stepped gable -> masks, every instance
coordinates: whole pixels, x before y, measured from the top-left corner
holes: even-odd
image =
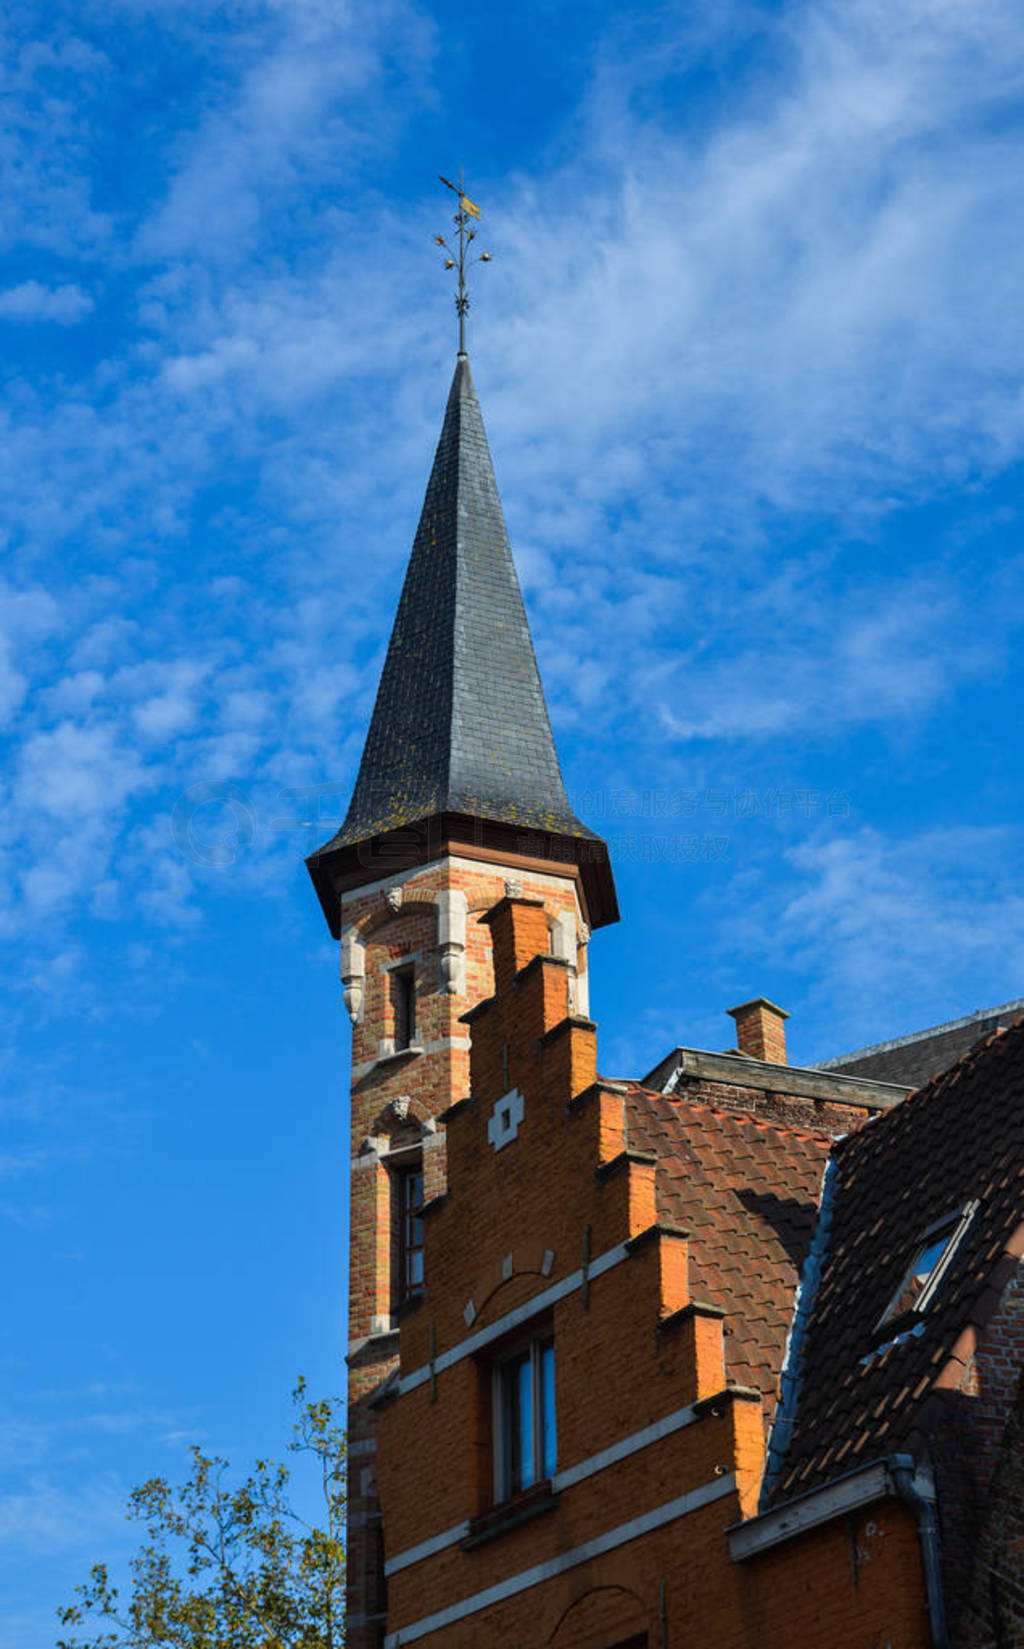
[[[724,1310],[726,1368],[730,1382],[759,1390],[769,1407],[773,1405],[801,1269],[813,1235],[822,1176],[831,1141],[828,1131],[797,1130],[707,1104],[635,1090],[628,1095],[630,1147],[657,1155],[656,1189],[659,1218],[688,1230],[690,1237],[690,1283],[694,1296]]]
[[[1024,1244],[1022,1185],[1024,1165],[1024,1021],[1023,1017],[1010,1028],[981,1040],[946,1073],[834,1146],[835,1185],[828,1195],[828,1235],[797,1372],[798,1389],[790,1436],[767,1498],[769,1507],[892,1452],[908,1451],[924,1458],[928,1437],[942,1424],[949,1400],[966,1383],[981,1333],[999,1307],[1006,1284],[1016,1275]],[[879,1325],[929,1229],[976,1201],[977,1205],[927,1310]]]

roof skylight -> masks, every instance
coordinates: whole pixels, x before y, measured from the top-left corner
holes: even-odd
[[[951,1263],[954,1253],[978,1206],[977,1202],[970,1202],[961,1209],[932,1224],[922,1235],[897,1288],[879,1321],[879,1328],[912,1313],[921,1315],[928,1309]]]

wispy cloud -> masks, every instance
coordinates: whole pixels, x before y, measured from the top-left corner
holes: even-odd
[[[967,826],[896,832],[865,826],[853,831],[833,831],[764,855],[748,866],[730,893],[718,895],[718,930],[712,946],[721,956],[728,936],[741,951],[759,957],[760,970],[799,979],[807,1010],[824,1012],[828,1041],[812,1054],[820,1058],[962,1014],[1012,995],[1005,982],[1024,978],[1024,888],[1020,880],[1020,836],[1013,828]],[[803,1058],[813,1057],[805,1040]]]
[[[90,313],[94,306],[91,296],[73,283],[50,288],[34,280],[30,280],[0,292],[0,319],[18,323],[51,322],[61,325],[72,325]]]
[[[486,405],[559,723],[613,754],[623,733],[682,752],[696,740],[768,740],[829,725],[920,725],[963,683],[997,670],[1013,612],[1004,601],[979,614],[942,566],[851,563],[851,530],[870,546],[879,521],[899,505],[1012,461],[1020,448],[1024,331],[1013,319],[1024,254],[1012,228],[1024,133],[1005,114],[1020,77],[1005,7],[860,1],[762,14],[738,7],[636,29],[623,20],[598,52],[589,92],[539,185],[525,177],[486,191],[501,245],[478,310]],[[14,764],[7,835],[27,913],[61,904],[60,846],[84,856],[100,904],[142,865],[139,807],[150,848],[177,795],[192,778],[319,777],[350,765],[372,689],[386,608],[411,531],[440,399],[408,362],[427,348],[422,244],[437,207],[417,207],[400,225],[372,190],[328,208],[308,179],[340,181],[367,149],[395,141],[397,110],[428,104],[437,33],[422,13],[396,1],[366,13],[318,4],[277,6],[232,31],[219,78],[206,78],[165,155],[164,197],[140,215],[123,270],[135,260],[138,306],[124,353],[55,398],[46,384],[8,416],[0,489],[26,567],[80,542],[96,572],[57,612],[36,581],[20,597],[65,630],[73,671],[47,683],[50,655],[34,649],[42,682]],[[23,56],[21,90],[80,70],[85,103],[107,86],[107,59],[66,32],[41,54]],[[651,90],[710,72],[721,76],[706,120],[680,119]],[[260,476],[244,507],[226,495],[196,518],[197,502],[260,453]],[[181,860],[149,912],[175,922],[190,905],[189,869]],[[279,215],[298,209],[306,226],[288,263],[267,255]],[[204,36],[178,7],[156,13],[204,61]],[[32,666],[12,651],[2,685],[12,706],[22,700]],[[834,548],[809,560],[793,526],[823,521]],[[21,857],[43,819],[63,833],[29,864]],[[611,621],[620,645],[610,694],[608,658],[591,644]],[[170,577],[187,544],[204,571],[185,585]],[[976,638],[949,655],[943,636],[973,624]],[[65,96],[60,119],[70,133],[87,117]],[[343,390],[358,415],[323,413]],[[28,281],[13,292],[80,290]]]

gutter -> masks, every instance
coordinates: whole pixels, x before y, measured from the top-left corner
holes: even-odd
[[[950,1649],[942,1585],[935,1485],[931,1474],[908,1454],[893,1454],[847,1473],[727,1530],[731,1559],[740,1563],[836,1518],[884,1498],[898,1498],[914,1512],[918,1528],[933,1649]]]
[[[831,1228],[836,1176],[836,1157],[831,1151],[823,1172],[815,1232],[804,1265],[799,1283],[779,1381],[779,1398],[767,1441],[765,1467],[760,1496],[760,1504],[763,1508],[779,1475],[791,1438],[804,1375],[804,1354],[810,1319],[823,1268]]]

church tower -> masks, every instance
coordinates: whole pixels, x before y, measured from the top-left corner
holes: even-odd
[[[618,919],[608,847],[574,816],[565,791],[468,358],[460,352],[351,803],[341,830],[306,861],[329,927],[340,948],[343,997],[352,1024],[349,1381],[349,1649],[371,1649],[383,1640],[387,1588],[375,1478],[374,1396],[395,1369],[403,1305],[422,1292],[422,1222],[445,1189],[444,1111],[469,1092],[469,1029],[462,1016],[494,992],[488,912],[507,895],[534,901],[543,911],[553,952],[569,963],[572,1012],[588,1016],[587,949],[591,930]]]

